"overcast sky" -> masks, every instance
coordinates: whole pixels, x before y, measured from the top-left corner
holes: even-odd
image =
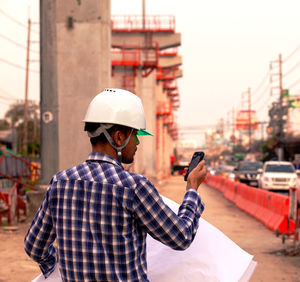
[[[194,0],[146,0],[146,15],[176,15],[176,30],[182,34],[182,46],[178,49],[183,60],[183,77],[178,80],[181,102],[181,106],[177,113],[179,126],[216,124],[222,117],[226,122],[234,106],[236,111],[247,107],[246,96],[243,103],[242,94],[251,86],[253,110],[257,110],[259,120],[266,120],[268,106],[279,97],[274,89],[274,95],[270,97],[269,71],[269,63],[278,59],[278,54],[282,53],[283,88],[290,88],[292,94],[300,94],[300,47],[300,20],[299,16],[300,6],[300,0],[244,0],[212,0],[208,1]],[[31,4],[30,14],[33,22],[38,22],[38,0],[25,1],[21,0],[0,0],[0,22],[1,26],[0,37],[0,117],[2,117],[13,99],[24,99],[26,49],[11,42],[12,40],[24,46],[26,45],[26,29],[28,14],[28,3]],[[142,0],[111,0],[112,14],[142,14]],[[29,99],[39,101],[39,86],[38,63],[32,62],[30,68]],[[31,43],[31,59],[38,60],[38,43]],[[278,75],[278,64],[274,63],[272,87],[278,86]],[[33,24],[32,40],[38,40],[38,24]],[[6,62],[17,64],[17,68]]]

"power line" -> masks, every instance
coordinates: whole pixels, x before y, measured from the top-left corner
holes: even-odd
[[[1,96],[0,94],[0,98],[3,99],[8,100],[6,99],[15,100],[19,100],[17,99],[5,96]]]
[[[284,77],[291,73],[292,72],[298,67],[300,66],[300,62],[297,63],[297,64],[293,66],[290,70],[286,72],[283,76]]]
[[[268,78],[270,74],[269,72],[269,70],[263,78],[261,82],[260,83],[253,92],[254,94],[254,96],[263,85],[264,85],[265,81],[267,81],[267,77]]]
[[[0,101],[0,105],[2,105],[2,104],[10,106],[12,104],[6,100],[8,99],[1,98],[1,97],[0,95],[0,99],[3,99],[5,101]]]
[[[27,29],[27,25],[22,23],[23,22],[21,22],[17,20],[11,16],[9,15],[1,9],[0,8],[0,13],[7,17],[9,19],[17,24],[22,27]],[[34,30],[33,31],[33,32],[38,33],[40,33]]]
[[[7,64],[23,70],[26,70],[25,67],[19,65],[11,62],[2,58],[0,58],[0,61],[5,63]],[[28,70],[35,73],[39,73],[39,71],[35,70]]]
[[[1,88],[0,89],[0,93],[5,94],[7,98],[5,99],[9,98],[7,99],[18,100],[18,98],[17,98],[13,95],[5,90]]]
[[[298,84],[300,83],[300,79],[299,79],[287,87],[288,89],[292,88]]]
[[[259,106],[256,110],[257,112],[261,112],[262,109],[266,107],[266,102],[267,102],[269,98],[267,95],[267,99],[263,100],[263,102],[260,107]]]
[[[262,95],[259,95],[257,99],[253,102],[253,104],[257,104],[261,99],[261,98],[265,96]],[[268,84],[266,86],[260,93],[267,93],[267,89],[271,86]]]
[[[287,56],[283,61],[284,64],[287,60],[289,60],[299,49],[300,51],[300,45],[296,47],[295,50],[290,53],[291,54]]]
[[[17,42],[2,34],[0,34],[0,37],[19,47],[26,49],[26,46],[21,44]],[[35,50],[30,49],[30,51],[35,53],[39,54],[39,52]]]

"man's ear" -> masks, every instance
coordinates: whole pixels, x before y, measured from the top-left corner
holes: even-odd
[[[125,138],[125,136],[123,132],[119,130],[115,130],[117,131],[113,131],[111,135],[111,136],[113,140],[117,146],[121,146],[124,142]]]

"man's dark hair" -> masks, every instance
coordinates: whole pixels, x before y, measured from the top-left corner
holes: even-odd
[[[111,135],[112,132],[119,130],[122,131],[127,137],[128,133],[132,130],[129,127],[120,125],[113,125],[111,128],[107,129],[107,132]],[[106,144],[108,141],[105,136],[102,132],[99,136],[90,138],[90,141],[92,145],[96,145],[98,143]],[[99,126],[100,128],[100,123],[86,122],[85,124],[84,131],[92,132],[96,130]]]

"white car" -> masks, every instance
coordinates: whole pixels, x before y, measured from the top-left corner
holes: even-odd
[[[269,161],[264,163],[263,169],[260,170],[259,185],[260,188],[268,190],[289,190],[290,187],[295,187],[297,182],[297,175],[294,167],[291,162],[277,161]]]

